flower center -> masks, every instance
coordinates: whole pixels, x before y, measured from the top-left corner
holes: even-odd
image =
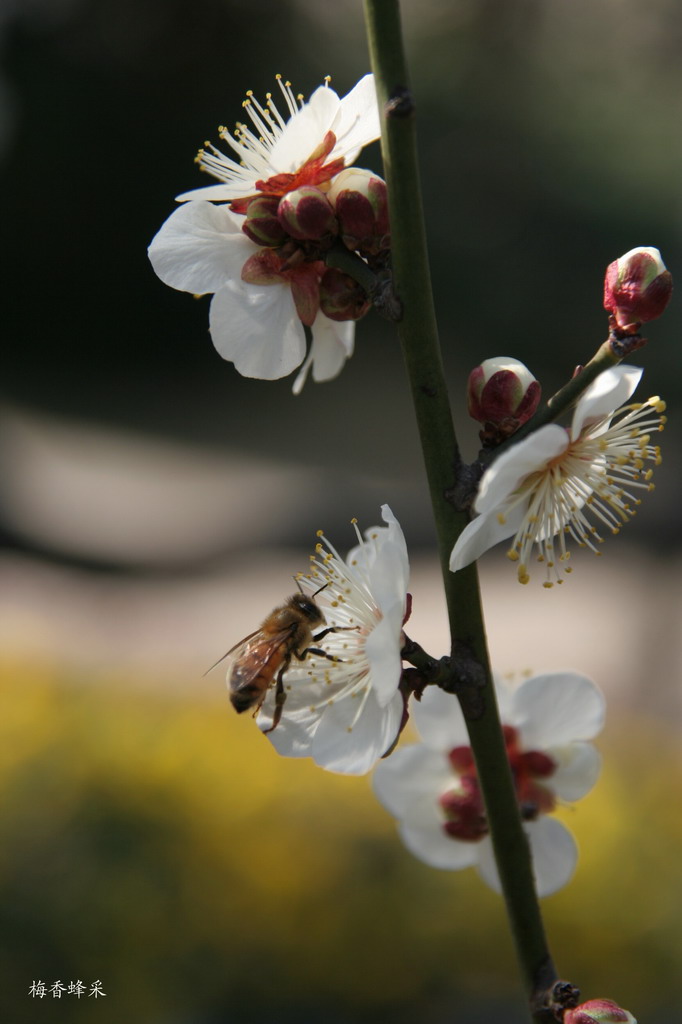
[[[444,816],[443,829],[448,836],[461,841],[478,841],[488,834],[489,830],[472,750],[467,746],[452,748],[448,756],[453,771],[458,777],[457,785],[440,796],[439,805]],[[535,820],[540,814],[552,812],[556,804],[555,795],[544,783],[556,770],[556,764],[550,756],[539,750],[523,751],[519,744],[518,730],[510,726],[504,726],[503,730],[507,752],[521,815],[525,821]]]

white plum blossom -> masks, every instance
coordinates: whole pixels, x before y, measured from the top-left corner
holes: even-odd
[[[663,430],[665,404],[657,397],[618,408],[633,395],[643,371],[635,366],[620,365],[603,372],[586,390],[576,404],[570,429],[554,424],[546,424],[502,453],[483,474],[473,508],[479,515],[467,525],[454,546],[450,562],[451,571],[458,571],[502,540],[513,538],[507,557],[518,563],[518,579],[522,584],[529,581],[529,563],[534,546],[538,551],[537,561],[545,564],[545,587],[563,582],[559,572],[570,573],[566,536],[599,554],[596,544],[601,543],[600,527],[617,534],[622,524],[633,516],[641,500],[632,492],[653,490],[651,465],[660,465],[660,448],[651,443],[651,432]]]
[[[180,201],[200,199],[217,202],[229,202],[250,197],[256,193],[281,194],[305,184],[317,184],[320,180],[319,167],[313,165],[323,155],[324,165],[338,162],[336,173],[353,163],[363,147],[379,138],[380,124],[373,76],[369,73],[361,79],[345,97],[340,98],[330,86],[328,80],[314,91],[306,104],[301,95],[294,96],[290,83],[277,79],[287,110],[283,117],[269,93],[263,106],[249,92],[243,106],[254,126],[237,123],[233,137],[227,128],[219,128],[220,138],[238,155],[236,162],[208,143],[198,154],[197,162],[203,170],[223,182],[186,192],[176,197]]]
[[[325,264],[293,243],[277,248],[287,235],[264,241],[264,249],[242,231],[250,202],[259,198],[274,203],[273,222],[277,225],[276,208],[280,197],[308,185],[326,191],[334,177],[356,157],[362,147],[380,137],[379,117],[373,76],[367,75],[342,99],[326,84],[317,89],[306,103],[278,78],[286,106],[282,116],[270,94],[263,106],[249,93],[243,105],[253,125],[237,124],[234,137],[222,127],[219,135],[238,157],[236,161],[209,144],[196,157],[201,168],[221,182],[178,195],[181,205],[165,222],[148,247],[149,257],[156,274],[170,287],[196,295],[213,294],[209,315],[210,334],[217,351],[244,376],[270,380],[284,377],[303,364],[294,384],[295,393],[301,390],[309,369],[317,382],[335,377],[354,350],[354,321],[330,319],[319,310],[318,282]],[[305,324],[310,330],[312,338],[307,358]],[[265,265],[258,261],[264,252],[268,257]]]
[[[495,686],[506,743],[520,807],[530,845],[538,895],[550,895],[568,882],[577,864],[577,846],[569,830],[557,819],[546,816],[561,802],[572,802],[587,794],[597,780],[600,768],[599,754],[589,742],[603,727],[605,704],[603,696],[591,679],[571,672],[557,672],[529,678],[517,686],[496,679]],[[500,893],[501,887],[463,714],[455,697],[431,686],[412,710],[412,717],[423,742],[403,747],[377,766],[373,778],[376,797],[398,821],[402,841],[415,856],[434,868],[454,870],[475,866],[486,883]]]
[[[365,774],[394,744],[402,727],[405,704],[399,687],[402,669],[402,626],[406,615],[409,563],[403,532],[388,505],[381,509],[385,525],[366,530],[364,540],[355,526],[359,542],[344,560],[322,533],[308,574],[299,579],[306,593],[313,595],[324,614],[327,626],[337,627],[316,644],[328,657],[309,654],[303,663],[293,662],[284,675],[286,697],[280,722],[267,736],[281,755],[295,757],[309,756],[324,769],[345,774]],[[256,721],[265,732],[272,724],[275,702],[274,691],[270,689]]]

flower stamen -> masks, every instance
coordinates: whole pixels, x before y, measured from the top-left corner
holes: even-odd
[[[528,582],[528,559],[535,546],[546,567],[545,587],[562,582],[560,570],[571,571],[562,565],[568,558],[564,535],[569,534],[577,544],[600,554],[596,546],[604,541],[586,513],[614,533],[618,533],[622,525],[636,514],[636,507],[640,502],[632,490],[652,490],[652,468],[645,469],[645,463],[661,464],[660,447],[651,444],[650,430],[662,431],[665,421],[662,412],[666,405],[656,396],[643,403],[635,403],[622,409],[618,420],[610,425],[610,417],[603,417],[585,427],[577,439],[568,441],[565,451],[547,462],[543,468],[528,475],[505,505],[504,516],[521,504],[527,506],[522,522],[512,541],[508,557],[519,562],[518,575],[520,582]]]

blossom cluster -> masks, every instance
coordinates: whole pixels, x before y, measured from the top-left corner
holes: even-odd
[[[208,142],[197,156],[198,165],[220,183],[186,192],[176,198],[183,204],[167,219],[149,246],[149,256],[155,272],[168,286],[195,294],[213,293],[209,314],[210,333],[218,353],[245,376],[269,380],[284,377],[300,366],[293,391],[300,391],[311,368],[314,381],[335,378],[354,349],[354,322],[369,309],[369,297],[351,276],[325,264],[326,255],[337,242],[365,262],[382,262],[388,249],[389,237],[385,185],[376,174],[351,166],[362,148],[379,137],[380,127],[373,76],[367,74],[342,100],[327,82],[313,93],[307,104],[278,76],[285,111],[282,115],[270,93],[263,105],[249,92],[243,106],[252,124],[238,123],[233,136],[226,128],[219,128],[220,139],[236,154],[236,161]],[[309,328],[313,339],[307,354],[305,328]]]
[[[299,579],[302,591],[316,598],[326,624],[324,639],[299,662],[292,662],[284,674],[285,701],[279,718],[275,688],[267,689],[256,721],[280,754],[290,757],[310,757],[324,769],[345,774],[364,774],[373,769],[376,796],[400,822],[400,835],[410,851],[433,867],[452,869],[476,866],[486,882],[500,890],[483,799],[464,719],[457,699],[432,685],[408,708],[409,688],[403,685],[404,624],[411,606],[407,549],[400,525],[388,506],[381,507],[384,525],[371,528],[362,535],[354,523],[358,542],[344,559],[321,531],[309,572]],[[572,672],[556,672],[527,679],[516,687],[497,678],[495,688],[520,810],[530,843],[538,892],[544,896],[563,886],[572,877],[578,850],[569,830],[551,814],[563,802],[573,802],[588,793],[597,779],[601,759],[590,742],[600,731],[604,716],[604,696],[588,678]],[[423,742],[393,751],[410,713]]]
[[[207,142],[196,161],[218,183],[178,195],[179,206],[164,223],[148,249],[153,268],[166,285],[195,294],[212,294],[208,323],[216,350],[244,376],[272,380],[299,370],[292,389],[298,394],[310,372],[315,381],[333,379],[353,352],[355,323],[370,309],[374,289],[363,282],[390,271],[390,236],[386,187],[377,174],[352,165],[363,147],[380,137],[374,78],[367,74],[341,99],[326,81],[305,103],[278,75],[283,114],[270,93],[262,104],[249,92],[243,105],[250,122],[218,133],[236,159]],[[281,755],[308,758],[329,771],[360,776],[374,769],[374,791],[395,819],[404,845],[428,866],[451,871],[473,866],[492,889],[502,891],[478,766],[459,700],[414,668],[402,668],[414,649],[403,630],[411,609],[408,554],[402,529],[388,505],[383,505],[383,524],[361,533],[354,521],[357,542],[344,559],[321,531],[309,570],[297,578],[300,593],[272,615],[280,627],[266,640],[265,624],[230,652],[227,675],[236,710],[254,708],[258,725]],[[608,266],[603,302],[609,317],[609,368],[587,376],[568,427],[553,422],[553,400],[540,412],[541,385],[515,357],[488,358],[470,373],[467,394],[469,412],[481,425],[482,452],[472,477],[479,485],[463,504],[476,514],[455,541],[448,567],[456,573],[504,540],[521,584],[529,582],[532,560],[542,564],[547,589],[569,574],[570,541],[598,553],[604,531],[614,533],[633,516],[662,456],[651,435],[663,429],[665,405],[657,396],[631,403],[643,370],[616,361],[643,344],[639,327],[662,313],[673,283],[656,248],[639,246]],[[498,705],[507,760],[539,896],[553,893],[571,879],[579,855],[574,837],[553,812],[587,795],[598,779],[601,759],[591,742],[603,728],[604,696],[591,680],[573,671],[537,675],[514,686],[496,677],[488,708]],[[636,1023],[633,1016],[608,999],[594,999],[577,1006],[562,1004],[564,1024]],[[410,715],[421,741],[394,750]],[[34,981],[29,994],[44,999],[48,987]],[[58,981],[49,990],[56,999],[67,989]],[[80,998],[86,988],[79,982],[67,990]],[[105,995],[98,980],[89,995]],[[296,623],[296,607],[308,621]]]

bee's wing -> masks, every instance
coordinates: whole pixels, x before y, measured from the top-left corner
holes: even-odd
[[[283,658],[283,645],[291,635],[292,626],[275,632],[266,633],[262,630],[258,630],[243,640],[228,652],[227,681],[232,691],[248,687],[261,675],[270,671],[273,675]]]
[[[234,654],[238,657],[237,652],[248,645],[248,642],[257,636],[262,630],[256,630],[241,640],[230,649],[222,656],[208,669],[204,672],[204,676],[208,675],[211,671],[229,657]]]

